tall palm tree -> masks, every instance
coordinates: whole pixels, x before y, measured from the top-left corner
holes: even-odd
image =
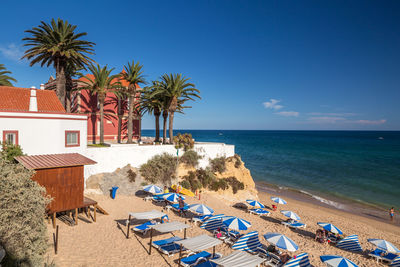
[[[56,94],[65,108],[66,84],[66,67],[68,63],[72,64],[79,67],[83,67],[93,61],[88,55],[93,55],[93,49],[94,43],[80,39],[81,37],[86,36],[87,32],[77,33],[75,31],[77,26],[69,24],[68,22],[58,18],[57,21],[53,18],[50,24],[42,21],[39,26],[38,26],[24,32],[31,34],[31,36],[22,39],[27,42],[23,46],[30,47],[21,58],[26,58],[31,61],[30,66],[40,63],[43,68],[44,65],[48,66],[53,65],[56,71]]]
[[[124,112],[126,109],[126,100],[128,96],[128,94],[125,87],[121,86],[114,89],[115,99],[117,103],[118,126],[118,128],[117,132],[118,132],[117,138],[117,142],[120,143],[121,143],[122,137],[121,139],[122,127],[122,123]]]
[[[119,74],[115,75],[110,75],[114,68],[110,69],[105,65],[102,69],[99,64],[95,65],[91,64],[88,68],[91,73],[93,77],[89,76],[82,76],[81,80],[84,86],[80,87],[80,89],[85,89],[89,90],[93,94],[97,94],[100,112],[100,143],[104,145],[104,104],[107,93],[108,92],[121,86],[120,82],[115,80],[121,76]],[[95,143],[95,137],[94,140]]]
[[[0,64],[0,86],[13,86],[11,82],[12,81],[17,82],[17,80],[8,75],[11,74],[11,72],[6,69],[4,65],[5,64]]]
[[[124,80],[128,82],[128,86],[127,90],[129,97],[128,123],[128,138],[127,143],[132,143],[133,133],[133,113],[137,106],[136,107],[137,87],[140,84],[146,84],[142,69],[144,67],[138,62],[135,63],[132,59],[132,63],[127,62],[129,63],[124,66],[124,71],[121,75]]]
[[[196,89],[194,84],[190,82],[190,78],[186,78],[181,74],[164,74],[161,79],[162,90],[154,95],[162,94],[165,99],[169,102],[167,104],[169,116],[169,133],[170,143],[173,143],[173,124],[174,116],[175,112],[180,111],[184,108],[188,108],[182,106],[186,101],[191,100],[195,100],[194,98],[202,98],[199,96],[200,90]]]
[[[85,70],[83,68],[73,64],[72,62],[68,62],[65,69],[66,85],[66,95],[65,100],[66,98],[65,109],[69,114],[72,110],[72,104],[74,103],[71,103],[72,99],[72,95],[75,90],[77,90],[73,80],[74,77],[79,77],[83,76],[81,72],[81,71]]]
[[[145,87],[143,93],[141,97],[141,112],[142,114],[148,112],[146,113],[153,114],[155,117],[155,142],[159,142],[160,138],[160,130],[159,119],[162,113],[163,105],[163,101],[164,101],[161,95],[153,96],[155,97],[151,96],[153,95],[155,91],[159,90],[159,82],[157,81],[153,81],[152,86],[148,87]]]

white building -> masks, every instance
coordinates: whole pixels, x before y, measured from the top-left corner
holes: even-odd
[[[54,91],[0,86],[0,141],[16,144],[20,145],[24,153],[30,155],[68,153],[83,153],[87,147],[87,115],[70,114],[66,113]]]

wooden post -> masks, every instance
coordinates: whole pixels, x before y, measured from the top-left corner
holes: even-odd
[[[53,219],[53,228],[56,228],[56,213],[55,211],[52,215]]]
[[[215,255],[215,246],[213,246],[213,256],[212,256],[214,259]]]
[[[96,222],[96,217],[97,211],[96,213],[97,208],[97,204],[95,204],[94,207],[94,222]]]
[[[128,239],[129,238],[130,226],[131,219],[131,215],[129,215],[127,227],[127,234],[126,238]]]
[[[184,239],[186,239],[187,233],[186,229],[187,231],[187,228],[185,228],[184,231]]]
[[[55,241],[55,254],[57,254],[58,250],[58,231],[59,233],[58,229],[59,231],[59,227],[58,224],[56,228]]]
[[[182,253],[182,244],[180,244],[179,260],[178,266],[181,267],[181,263]]]
[[[69,218],[72,219],[72,214],[70,210],[69,209],[68,214]]]
[[[151,228],[150,231],[150,244],[149,251],[149,255],[151,255],[152,243],[153,232],[153,228]]]
[[[75,211],[75,225],[78,225],[78,208],[76,208]]]
[[[88,208],[88,215],[90,219],[91,216],[90,205]]]

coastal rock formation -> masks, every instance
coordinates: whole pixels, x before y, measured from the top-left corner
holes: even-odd
[[[130,195],[134,195],[141,187],[142,177],[141,179],[140,173],[137,169],[129,165],[118,169],[111,173],[101,173],[94,175],[90,176],[86,181],[86,191],[94,193],[106,194],[110,194],[110,191],[113,186],[117,186],[118,188],[117,194]],[[132,177],[135,176],[134,179],[129,177]]]

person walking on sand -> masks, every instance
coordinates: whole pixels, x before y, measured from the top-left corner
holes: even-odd
[[[392,207],[389,212],[391,222],[392,221],[394,220],[394,207]]]

